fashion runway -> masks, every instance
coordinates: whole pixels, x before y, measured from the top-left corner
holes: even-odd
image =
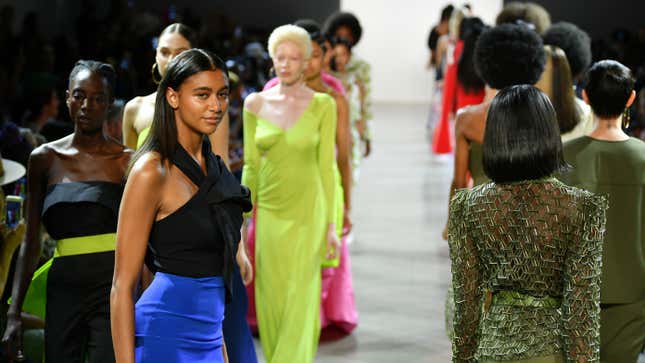
[[[320,363],[435,362],[450,362],[450,344],[445,334],[443,314],[445,295],[449,281],[449,260],[447,243],[441,239],[441,232],[447,216],[447,200],[453,159],[430,156],[425,128],[428,112],[428,105],[375,105],[373,154],[362,163],[359,186],[355,189],[352,216],[354,223],[354,242],[350,246],[356,303],[359,311],[359,324],[353,334],[342,339],[320,344],[316,361]],[[259,344],[256,344],[259,361],[264,362]]]

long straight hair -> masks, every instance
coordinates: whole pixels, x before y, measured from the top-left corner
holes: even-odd
[[[130,164],[130,169],[142,155],[153,151],[159,153],[163,162],[172,156],[178,145],[177,127],[174,110],[167,101],[166,94],[167,89],[178,90],[185,80],[198,73],[205,71],[221,70],[226,75],[228,74],[226,65],[218,56],[206,50],[195,48],[183,52],[173,59],[169,64],[165,75],[162,79],[157,90],[154,115],[149,134],[142,146],[135,153]]]
[[[563,50],[555,46],[547,45],[545,51],[552,64],[551,78],[552,82],[551,92],[547,92],[548,97],[549,96],[557,115],[559,127],[561,134],[567,133],[575,128],[580,122],[582,118],[582,111],[575,101],[575,96],[573,90],[573,85],[569,63]]]

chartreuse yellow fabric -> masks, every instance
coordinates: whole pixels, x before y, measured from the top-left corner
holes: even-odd
[[[308,363],[313,361],[317,347],[320,330],[319,309],[320,303],[322,254],[328,224],[334,222],[335,212],[335,148],[336,108],[334,100],[327,94],[315,93],[313,99],[294,125],[288,129],[283,129],[273,122],[259,117],[247,109],[244,110],[244,165],[242,183],[250,188],[256,210],[256,279],[255,286],[257,315],[262,347],[267,363],[290,362]]]
[[[150,126],[145,128],[144,128],[138,136],[137,141],[137,149],[138,149],[142,146],[146,139],[149,134],[150,130]]]
[[[107,233],[107,234],[84,236],[58,240],[56,246],[54,257],[49,260],[34,272],[33,277],[23,302],[23,311],[39,317],[45,320],[46,293],[48,273],[51,267],[54,258],[66,256],[112,251],[115,249],[116,233]]]

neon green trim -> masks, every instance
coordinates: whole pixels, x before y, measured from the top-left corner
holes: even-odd
[[[57,240],[54,257],[68,256],[75,255],[112,251],[115,249],[116,235],[115,233],[110,233],[98,235],[86,236]]]
[[[57,241],[54,257],[48,261],[35,271],[23,303],[22,311],[26,312],[39,317],[45,320],[46,302],[46,291],[48,275],[50,269],[54,258],[68,256],[112,251],[115,249],[116,233],[109,233],[107,234],[86,236],[64,239]]]

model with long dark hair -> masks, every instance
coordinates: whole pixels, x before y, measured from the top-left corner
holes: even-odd
[[[249,191],[238,183],[221,159],[213,153],[207,136],[216,130],[227,111],[229,86],[226,66],[216,55],[200,49],[191,49],[182,53],[169,63],[167,73],[159,84],[153,121],[149,135],[134,157],[125,188],[118,224],[115,266],[111,297],[112,334],[117,362],[223,362],[225,354],[221,325],[224,315],[225,300],[230,300],[232,273],[242,225],[242,213],[251,210]],[[152,283],[134,305],[133,296],[145,258],[149,268],[156,273]]]

